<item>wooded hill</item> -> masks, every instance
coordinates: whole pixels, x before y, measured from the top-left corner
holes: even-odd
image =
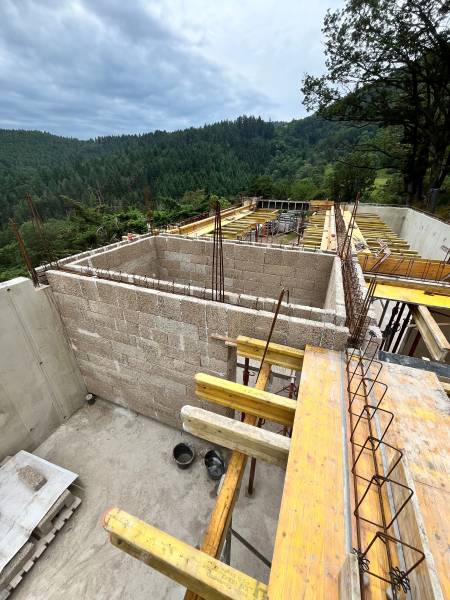
[[[208,210],[213,195],[219,197],[224,206],[242,193],[268,197],[304,199],[331,197],[352,200],[359,189],[367,198],[388,201],[402,201],[400,178],[381,155],[361,150],[368,141],[381,137],[383,143],[395,144],[395,131],[380,130],[374,126],[361,128],[311,117],[286,123],[266,122],[256,117],[241,117],[236,120],[168,133],[161,131],[140,135],[111,136],[84,141],[35,131],[0,130],[0,281],[24,273],[16,242],[8,223],[11,218],[17,222],[35,264],[46,259],[31,223],[25,195],[31,195],[45,223],[46,234],[55,256],[59,257],[113,241],[129,230],[146,231],[145,212],[150,198],[156,225],[163,225]]]

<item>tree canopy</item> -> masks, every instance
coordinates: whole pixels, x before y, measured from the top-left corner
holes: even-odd
[[[322,76],[305,75],[302,88],[307,108],[328,119],[363,124],[375,124],[401,129],[401,144],[405,150],[401,166],[406,190],[411,200],[421,200],[425,194],[441,187],[450,168],[450,34],[449,25],[450,3],[446,0],[347,0],[343,9],[328,12],[323,25],[327,72]]]

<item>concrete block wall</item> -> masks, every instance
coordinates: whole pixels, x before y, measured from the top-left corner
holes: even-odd
[[[325,304],[334,257],[328,254],[307,252],[285,248],[273,248],[265,245],[224,242],[223,247],[225,279],[225,290],[234,293],[256,296],[277,298],[282,287],[289,289],[291,302],[305,306],[323,308]],[[117,271],[202,287],[210,288],[212,272],[212,241],[207,239],[195,239],[178,236],[161,235],[151,238],[145,238],[135,242],[84,258],[78,264]]]
[[[157,250],[157,246],[154,241],[155,237],[145,237],[133,242],[125,242],[119,245],[114,245],[111,247],[105,247],[104,251],[96,252],[81,259],[73,261],[77,264],[103,269],[120,271],[126,273],[133,273],[137,275],[144,275],[152,277],[159,278],[159,266]]]
[[[232,292],[257,296],[277,298],[282,287],[289,289],[291,302],[305,306],[323,308],[325,301],[329,279],[333,264],[333,257],[325,254],[304,252],[296,250],[229,242],[224,242],[223,247],[225,282],[225,289]],[[173,280],[180,283],[192,282],[196,285],[211,287],[212,261],[212,242],[208,240],[196,240],[166,236],[159,236],[157,240],[161,279]]]
[[[86,277],[60,271],[49,271],[47,275],[65,325],[67,334],[89,391],[101,397],[173,426],[180,427],[180,409],[185,404],[192,404],[214,410],[214,406],[196,399],[194,392],[194,375],[201,371],[234,380],[235,357],[232,350],[219,341],[210,338],[213,333],[231,337],[241,334],[266,339],[269,332],[273,316],[271,312],[227,304],[109,281]],[[327,323],[283,315],[279,315],[272,341],[299,347],[312,344],[340,350],[344,348],[348,335],[346,328]]]
[[[20,277],[0,284],[0,461],[6,456],[23,449],[32,451],[47,438],[49,434],[76,411],[83,403],[87,390],[76,361],[65,334],[63,325],[50,288],[46,286],[35,289],[29,279]]]

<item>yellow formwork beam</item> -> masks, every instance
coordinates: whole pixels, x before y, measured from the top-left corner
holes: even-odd
[[[242,479],[247,462],[247,455],[235,450],[234,450],[231,455],[225,476],[206,530],[201,547],[202,551],[213,557],[219,557],[222,549],[227,531],[230,524],[234,506],[238,498]],[[269,379],[271,368],[270,364],[264,364],[260,370],[254,387],[258,390],[264,390]],[[200,600],[200,596],[188,589],[183,600]],[[257,421],[255,416],[249,414],[245,414],[244,423],[250,425],[255,425]]]
[[[118,548],[159,571],[175,581],[199,594],[206,600],[266,600],[268,586],[227,565],[184,542],[129,514],[118,508],[111,508],[104,516],[104,528],[109,532],[111,543]]]
[[[270,600],[305,599],[337,600],[339,596],[338,576],[346,557],[343,450],[341,403],[343,358],[342,353],[307,345],[298,395],[298,406],[295,418],[272,561],[268,593]]]
[[[437,288],[436,291],[428,291],[411,287],[398,286],[387,284],[377,284],[375,288],[374,297],[389,300],[404,302],[410,304],[439,308],[450,309],[450,288],[442,288],[442,295]]]
[[[270,343],[265,358],[265,362],[274,365],[298,371],[300,371],[302,366],[304,355],[304,351],[295,348],[274,343]],[[266,345],[266,341],[239,335],[236,341],[237,345],[237,355],[253,359],[261,360],[263,356]]]
[[[199,373],[195,375],[196,387],[196,395],[202,399],[246,413],[285,425],[292,425],[296,407],[296,401],[271,393],[203,373]]]
[[[285,469],[290,447],[290,439],[285,436],[209,411],[196,407],[187,405],[182,407],[181,414],[184,430],[195,436],[230,449],[238,451],[246,455],[278,466]]]

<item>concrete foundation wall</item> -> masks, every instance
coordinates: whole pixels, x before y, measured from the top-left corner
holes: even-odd
[[[450,225],[435,218],[412,209],[408,209],[403,223],[400,235],[409,242],[412,248],[418,252],[424,258],[442,260],[445,258],[445,253],[441,248],[442,244],[450,248]]]
[[[424,258],[441,260],[445,257],[445,253],[441,249],[442,244],[450,248],[450,224],[445,223],[436,218],[427,215],[411,208],[387,206],[370,204],[361,204],[359,208],[359,213],[368,212],[377,214],[398,236],[406,240],[412,249],[416,251]]]
[[[373,213],[379,216],[398,236],[402,236],[401,232],[406,215],[410,209],[403,207],[386,206],[377,204],[368,204],[364,203],[359,205],[358,212],[361,213]],[[353,208],[351,204],[350,209]]]
[[[225,283],[225,290],[234,293],[256,296],[277,298],[282,287],[289,289],[291,302],[305,306],[321,308],[325,305],[334,259],[332,255],[240,243],[224,242],[223,247]],[[146,238],[82,259],[78,264],[150,277],[182,284],[210,288],[212,276],[212,241],[186,238],[175,236],[158,236],[151,238]]]
[[[232,350],[225,346],[223,342],[211,339],[211,333],[235,338],[238,334],[267,339],[273,316],[270,312],[149,289],[123,283],[101,280],[58,271],[49,271],[47,275],[59,307],[74,352],[89,391],[101,397],[173,426],[180,426],[180,409],[185,403],[214,409],[213,405],[199,401],[194,395],[194,375],[199,371],[234,379],[235,357]],[[349,330],[341,326],[279,314],[272,341],[302,348],[308,343],[334,349],[344,349]]]
[[[0,285],[0,460],[22,449],[33,450],[60,424],[71,415],[83,404],[86,388],[74,356],[66,338],[63,325],[50,288],[46,287],[35,289],[29,279],[17,278]]]

